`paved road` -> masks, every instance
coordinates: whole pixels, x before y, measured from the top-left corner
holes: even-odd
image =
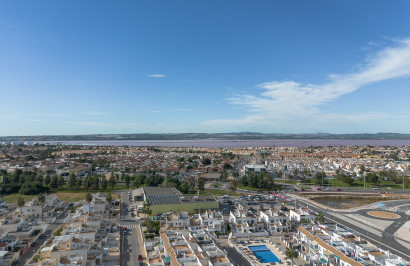
[[[371,242],[384,249],[386,249],[401,256],[407,260],[410,260],[410,256],[408,248],[398,243],[395,239],[391,234],[387,234],[374,228],[370,228],[366,225],[351,219],[339,213],[333,212],[327,209],[322,208],[312,204],[304,200],[298,199],[298,205],[308,207],[312,210],[316,212],[322,212],[326,219],[337,223],[349,228],[354,231],[361,235],[361,237]]]
[[[36,247],[29,248],[29,249],[20,259],[20,261],[18,265],[26,265],[33,256],[35,254],[36,254],[43,244],[52,236],[54,232],[60,225],[64,223],[64,219],[65,219],[69,212],[69,210],[67,210],[62,213],[58,217],[54,223],[50,223],[47,228],[45,232],[43,233],[45,237],[42,239],[35,240],[37,244]]]
[[[376,210],[383,211],[392,211],[391,208],[399,210],[395,212],[401,216],[397,219],[379,218],[376,219],[393,222],[388,226],[380,233],[384,236],[389,236],[394,238],[394,235],[399,228],[408,221],[410,221],[410,216],[405,213],[410,207],[410,200],[398,200],[391,202],[383,202],[381,207]],[[368,214],[369,211],[374,211],[374,209],[363,209],[353,212],[372,219],[376,218]],[[408,242],[408,246],[410,246],[410,242],[402,240],[404,242]]]
[[[142,255],[142,244],[138,231],[139,225],[141,221],[136,217],[132,217],[130,212],[125,212],[125,207],[129,210],[132,204],[129,199],[128,195],[128,191],[121,192],[121,200],[122,204],[121,213],[121,219],[118,223],[122,226],[125,226],[129,229],[127,233],[122,235],[121,240],[121,252],[122,264],[120,265],[126,266],[130,265],[131,266],[137,265],[138,255]]]
[[[217,239],[216,242],[217,246],[222,250],[225,250],[227,254],[227,255],[231,261],[235,266],[251,266],[251,264],[234,248],[229,246],[228,241],[227,239]]]

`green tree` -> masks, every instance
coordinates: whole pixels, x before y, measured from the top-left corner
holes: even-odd
[[[41,182],[39,183],[43,183],[44,179],[42,174],[39,173],[37,176],[36,181]]]
[[[150,205],[148,201],[144,201],[143,204],[141,212],[147,217],[147,216],[152,214],[152,209],[151,211]]]
[[[20,196],[19,197],[17,200],[17,204],[20,208],[24,206],[25,202],[24,198]]]
[[[72,174],[71,172],[68,182],[69,188],[70,190],[74,190],[75,184],[76,186],[76,177],[73,172]]]
[[[298,254],[297,250],[295,250],[292,246],[292,244],[289,244],[291,245],[287,248],[286,249],[285,254],[287,259],[290,259],[292,263],[292,266],[293,266],[294,260],[294,259],[298,258]]]
[[[38,201],[43,205],[45,201],[46,197],[45,194],[42,194],[38,196]]]
[[[79,189],[81,188],[82,183],[82,179],[80,178],[79,177],[76,181],[76,188]]]
[[[134,177],[133,185],[138,188],[142,186],[145,182],[145,180],[146,176],[141,174],[138,175]]]
[[[46,195],[44,194],[42,194],[38,196],[38,200],[41,204],[42,210],[43,213],[43,206],[46,199]],[[43,219],[43,215],[41,215],[42,221]]]
[[[91,179],[88,177],[86,177],[84,184],[84,188],[85,188],[87,192],[91,186]]]
[[[189,193],[189,186],[187,182],[182,182],[180,186],[180,191],[185,194]]]
[[[53,175],[50,181],[50,187],[53,188],[57,188],[58,186],[58,179],[57,175]]]
[[[235,179],[231,181],[229,186],[229,190],[233,192],[235,192],[237,188],[238,184],[238,180]]]
[[[342,179],[341,180],[342,182],[348,185],[351,185],[354,181],[354,179],[347,175],[343,175]]]
[[[129,189],[129,187],[131,179],[129,175],[125,175],[124,179],[125,179],[126,190],[127,189]]]
[[[231,164],[227,163],[224,163],[223,168],[224,170],[228,170],[233,168]]]
[[[321,224],[323,224],[325,220],[325,218],[323,214],[322,213],[318,213],[316,216],[316,221],[320,223]]]
[[[93,190],[97,191],[98,189],[99,191],[99,182],[100,184],[99,175],[98,177],[97,175],[93,177],[92,182],[92,186]]]
[[[112,201],[112,197],[111,193],[108,193],[106,197],[106,200],[110,205]]]
[[[107,188],[108,182],[106,178],[104,177],[106,176],[103,176],[101,182],[101,188],[104,190],[108,189]]]
[[[211,164],[212,163],[211,159],[207,158],[205,158],[202,160],[202,164],[206,166]]]
[[[92,200],[92,194],[91,193],[87,193],[85,197],[85,199],[89,204]]]
[[[89,213],[90,211],[90,204],[93,198],[93,197],[91,193],[87,193],[85,196],[85,199],[89,206]]]
[[[113,190],[116,183],[116,179],[114,173],[111,173],[109,180],[110,185]]]
[[[202,191],[204,190],[206,181],[205,178],[201,177],[199,177],[198,180],[198,189]]]
[[[194,189],[196,186],[196,182],[195,177],[191,176],[188,177],[188,181],[189,191],[195,190]]]
[[[368,173],[365,178],[366,182],[369,183],[375,184],[378,183],[379,179],[379,177],[376,173],[370,172],[372,173]]]
[[[44,184],[48,186],[50,183],[51,179],[50,175],[47,174],[45,178],[44,179]]]
[[[65,183],[64,177],[61,175],[58,177],[58,185],[59,187],[63,187]]]

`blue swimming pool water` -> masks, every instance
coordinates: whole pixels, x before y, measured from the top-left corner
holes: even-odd
[[[256,246],[250,246],[248,247],[253,253],[260,261],[261,263],[280,262],[280,258],[279,260],[276,255],[265,245],[258,245]]]

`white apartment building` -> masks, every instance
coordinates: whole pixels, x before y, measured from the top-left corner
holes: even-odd
[[[260,211],[259,214],[261,221],[263,221],[268,232],[272,234],[286,232],[288,232],[290,228],[290,222],[289,216],[282,211],[280,210],[268,209],[270,210],[264,211]]]

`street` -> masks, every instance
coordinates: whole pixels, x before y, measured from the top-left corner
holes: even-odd
[[[398,243],[393,235],[398,228],[398,227],[394,225],[401,222],[399,221],[394,222],[392,226],[390,226],[384,231],[380,231],[374,228],[370,228],[363,224],[354,220],[350,219],[338,212],[334,212],[327,209],[322,208],[307,201],[302,199],[297,200],[299,206],[307,207],[313,211],[322,213],[328,221],[335,222],[344,226],[358,233],[363,238],[384,249],[390,250],[390,251],[399,255],[408,260],[410,260],[410,256],[408,252],[408,248]],[[407,219],[407,215],[404,219]],[[359,213],[363,211],[358,211]]]
[[[121,218],[119,224],[123,227],[127,227],[127,232],[124,234],[122,230],[121,241],[121,258],[122,262],[121,265],[125,266],[129,265],[132,266],[137,265],[136,263],[138,260],[138,255],[143,255],[141,243],[142,243],[141,234],[138,232],[141,221],[137,216],[133,217],[131,216],[131,212],[125,212],[126,209],[130,210],[131,208],[132,202],[129,200],[128,191],[124,191],[126,192],[121,192]]]

